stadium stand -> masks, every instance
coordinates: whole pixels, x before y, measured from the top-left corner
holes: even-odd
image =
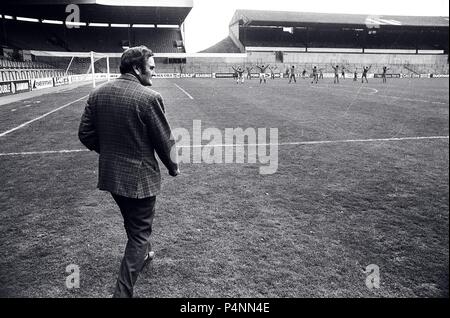
[[[14,1],[14,5],[10,5],[11,1],[5,0],[0,3],[0,17],[1,27],[0,42],[3,47],[26,50],[59,51],[86,52],[92,51],[101,52],[122,52],[125,43],[129,46],[144,44],[152,48],[153,52],[164,53],[185,53],[184,42],[184,37],[182,25],[193,5],[193,0],[180,0],[172,6],[163,0],[156,0],[142,6],[121,6],[97,4],[95,0],[60,0],[56,3],[49,1]],[[77,5],[81,13],[80,20],[81,25],[67,25],[66,5]],[[98,25],[90,26],[91,22]],[[23,17],[29,20],[24,21]]]
[[[307,13],[294,12],[261,11],[249,10],[237,10],[230,23],[230,34],[235,27],[235,41],[240,41],[244,47],[301,47],[308,48],[315,47],[348,48],[407,49],[428,49],[443,50],[448,54],[448,20],[443,17],[422,17],[392,16],[372,17],[364,15]]]
[[[123,40],[130,45],[143,44],[153,48],[154,52],[163,53],[173,53],[184,52],[183,44],[180,49],[174,46],[174,41],[182,41],[181,31],[177,28],[170,29],[164,28],[131,28],[93,27],[83,26],[69,29],[62,25],[56,25],[40,23],[34,23],[8,20],[3,23],[4,32],[7,34],[6,46],[16,48],[27,50],[58,51],[87,52],[91,51],[102,52],[123,52]],[[34,32],[29,32],[31,27]]]
[[[244,10],[237,10],[229,23],[229,36],[199,53],[185,54],[183,22],[192,7],[192,1],[186,0],[186,6],[169,8],[155,5],[159,2],[143,7],[120,7],[91,4],[84,4],[82,0],[74,1],[60,0],[61,3],[79,3],[83,12],[82,19],[87,25],[69,29],[64,23],[59,25],[43,23],[43,18],[64,21],[63,4],[52,6],[19,6],[6,6],[0,3],[0,19],[2,30],[0,37],[2,48],[14,52],[15,56],[4,54],[0,65],[1,79],[50,77],[89,73],[92,66],[88,52],[121,53],[126,47],[143,44],[149,46],[157,55],[158,73],[229,73],[232,65],[263,63],[277,66],[277,72],[283,72],[293,64],[299,69],[311,70],[314,66],[331,73],[330,63],[345,65],[348,70],[360,69],[364,66],[372,65],[372,71],[376,72],[389,64],[390,72],[409,75],[430,74],[448,74],[448,18],[438,17],[372,16],[361,15]],[[105,73],[107,69],[106,59],[97,56],[94,66],[95,73]],[[109,70],[114,73],[118,73],[119,61],[118,57],[110,57]],[[18,21],[17,15],[39,18],[38,22]],[[129,27],[113,27],[112,23],[129,24]],[[107,24],[103,27],[89,26],[91,22]],[[54,55],[36,54],[43,51],[59,53]],[[146,24],[146,27],[134,27],[136,24]],[[11,14],[11,18],[5,19],[5,13]],[[28,51],[26,60],[25,53],[15,54]]]
[[[0,56],[0,81],[19,80],[28,80],[38,78],[55,77],[64,76],[64,70],[56,68],[50,65],[39,62],[27,61],[14,61]]]
[[[162,0],[156,0],[143,6],[120,6],[97,4],[95,0],[60,0],[56,3],[52,1],[5,1],[0,2],[0,81],[28,80],[87,73],[91,71],[90,56],[81,57],[79,53],[94,51],[98,53],[122,53],[128,46],[146,45],[152,49],[154,53],[167,54],[185,53],[183,23],[193,4],[193,0],[180,0],[173,6]],[[78,5],[81,13],[81,25],[74,27],[67,24],[66,5]],[[94,69],[97,74],[107,72],[106,59],[97,56]],[[119,66],[119,58],[110,58],[109,63],[110,69],[117,74]],[[54,52],[53,56],[43,54],[31,54],[31,52]],[[73,52],[72,56],[60,53]]]
[[[201,52],[229,53],[235,48],[248,55],[244,63],[264,63],[274,65],[279,69],[284,69],[292,63],[309,71],[314,65],[330,72],[330,62],[346,65],[350,69],[361,68],[365,65],[373,65],[374,69],[388,64],[392,72],[412,74],[429,73],[448,74],[448,32],[449,20],[445,17],[377,16],[347,14],[335,14],[292,12],[249,10],[237,10],[229,23],[229,38]],[[409,69],[404,65],[410,65]]]

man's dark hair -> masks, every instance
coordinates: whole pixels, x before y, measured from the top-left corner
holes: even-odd
[[[149,57],[153,56],[153,51],[146,47],[142,45],[137,47],[132,47],[128,49],[122,54],[121,59],[120,70],[121,74],[129,73],[133,73],[133,66],[136,66],[139,70],[144,71],[145,69],[145,65]]]

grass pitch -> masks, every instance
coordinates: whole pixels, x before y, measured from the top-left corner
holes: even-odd
[[[279,128],[279,143],[334,140],[399,139],[387,141],[279,145],[279,169],[273,175],[259,175],[259,164],[182,164],[180,177],[170,178],[163,166],[163,190],[157,201],[153,238],[156,257],[151,268],[140,275],[135,290],[137,297],[449,297],[449,290],[449,143],[448,138],[411,140],[400,139],[406,137],[449,136],[449,87],[447,79],[394,79],[385,84],[375,78],[365,85],[348,79],[335,86],[330,78],[314,86],[304,79],[288,86],[287,80],[271,80],[265,85],[254,79],[238,86],[233,80],[190,79],[154,80],[154,87],[165,99],[168,117],[172,127],[183,127],[192,131],[192,120],[201,120],[203,128]],[[83,99],[0,138],[0,232],[0,297],[108,297],[112,294],[126,240],[120,212],[109,194],[97,190],[97,155],[91,152],[41,153],[47,151],[84,149],[77,138],[78,125],[84,106]],[[91,88],[87,86],[0,106],[0,134],[88,94]],[[380,268],[380,289],[367,289],[365,267],[374,263]],[[65,269],[71,263],[80,267],[80,289],[67,289]],[[21,152],[39,152],[35,154],[12,155]],[[192,99],[174,84],[184,89]]]

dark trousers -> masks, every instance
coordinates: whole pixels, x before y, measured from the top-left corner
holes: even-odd
[[[140,199],[129,198],[113,194],[112,195],[118,205],[122,214],[124,221],[124,225],[128,239],[125,250],[124,256],[121,263],[115,291],[113,297],[127,298],[133,296],[133,289],[139,274],[143,268],[145,257],[151,249],[150,237],[152,232],[152,223],[154,219],[156,196]]]

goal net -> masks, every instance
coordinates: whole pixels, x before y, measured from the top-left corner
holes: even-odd
[[[109,53],[87,52],[64,52],[42,51],[31,51],[34,61],[46,66],[62,71],[65,77],[69,77],[72,82],[87,81],[91,81],[94,88],[98,82],[104,81],[108,81],[118,73],[119,73],[119,69],[121,53]]]

